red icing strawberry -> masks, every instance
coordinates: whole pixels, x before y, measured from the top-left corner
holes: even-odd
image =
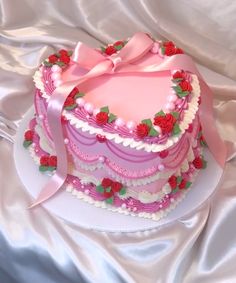
[[[185,77],[185,73],[182,71],[178,71],[174,73],[172,77],[174,78],[172,79],[184,79]]]
[[[69,56],[67,51],[63,49],[61,49],[58,53],[62,56]]]
[[[124,46],[124,42],[122,41],[117,41],[112,45],[115,46],[121,46],[119,45]]]
[[[114,46],[109,46],[105,49],[105,53],[108,55],[111,55],[117,52],[116,51],[116,50]]]
[[[74,99],[75,96],[78,92],[79,94],[79,91],[77,87],[76,87],[70,92],[69,97],[70,97]]]
[[[70,60],[70,57],[67,55],[64,54],[60,56],[60,61],[64,63],[65,64],[69,64]]]

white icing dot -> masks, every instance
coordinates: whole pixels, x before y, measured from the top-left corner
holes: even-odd
[[[90,115],[86,115],[86,118],[89,119],[90,117]]]
[[[63,70],[57,65],[53,65],[51,69],[53,73],[59,73]]]
[[[73,180],[72,183],[75,184],[76,184],[76,180]]]
[[[34,143],[32,143],[32,147],[35,148],[36,144]]]
[[[84,185],[81,185],[81,188],[84,189]]]
[[[159,170],[162,171],[166,168],[165,167],[163,164],[159,164],[158,167]]]
[[[133,211],[137,211],[137,207],[133,207]]]
[[[44,70],[44,73],[47,73],[47,70]]]
[[[83,192],[87,195],[89,195],[90,191],[87,189]]]
[[[93,105],[90,103],[85,103],[84,108],[89,114],[92,114],[94,109]]]
[[[116,125],[115,124],[114,129],[118,129],[118,126]]]
[[[103,163],[105,161],[105,157],[104,156],[100,156],[98,160],[99,160],[99,162]]]
[[[171,203],[173,203],[175,201],[174,198],[170,198]]]
[[[68,144],[69,143],[69,139],[67,138],[65,138],[64,141],[65,144]]]
[[[128,121],[126,125],[129,130],[130,128],[130,130],[134,129],[135,125],[135,122],[133,121]]]
[[[160,203],[159,208],[162,208],[164,206],[161,204]]]
[[[55,87],[59,87],[62,83],[62,81],[60,80],[56,80],[55,82],[54,80],[54,85]]]
[[[79,106],[79,107],[83,107],[85,104],[85,102],[83,98],[78,98],[77,97],[76,102]]]
[[[47,80],[44,82],[47,84],[50,82]]]
[[[39,115],[39,119],[42,120],[43,120],[44,116],[43,115]]]
[[[133,130],[131,130],[128,132],[132,134],[133,132]]]
[[[35,152],[38,152],[40,150],[36,149]]]
[[[126,204],[124,203],[120,206],[124,209],[126,208]]]

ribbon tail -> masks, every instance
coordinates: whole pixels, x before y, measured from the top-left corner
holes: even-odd
[[[200,119],[202,127],[204,137],[208,146],[208,147],[218,164],[223,168],[226,160],[227,153],[227,149],[226,145],[222,139],[221,138],[217,130],[215,123],[214,115],[213,110],[213,97],[212,92],[207,84],[201,79],[200,78],[201,93],[202,93],[201,97],[200,114]]]

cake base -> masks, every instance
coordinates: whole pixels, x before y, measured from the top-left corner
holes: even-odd
[[[151,220],[113,212],[109,210],[102,209],[78,199],[76,197],[62,189],[57,194],[41,205],[59,217],[74,224],[87,228],[101,231],[114,232],[133,232],[156,228],[160,226],[177,220],[196,209],[211,196],[216,189],[223,171],[217,164],[208,150],[206,150],[205,155],[208,165],[204,171],[199,172],[194,183],[183,201],[172,211],[164,218],[157,222]],[[16,136],[14,148],[14,156],[17,172],[28,193],[35,199],[43,186],[49,179],[50,177],[39,172],[38,167],[34,162],[28,151],[22,147],[22,138],[30,120],[33,117],[34,111],[32,107],[23,118]]]

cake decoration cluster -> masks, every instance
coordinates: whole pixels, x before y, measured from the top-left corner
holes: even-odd
[[[100,184],[96,186],[96,191],[102,194],[102,195],[105,199],[106,203],[112,204],[114,200],[114,196],[118,193],[119,195],[123,195],[126,193],[126,189],[120,182],[114,181],[109,178],[103,178]]]
[[[55,53],[49,56],[43,63],[44,66],[48,67],[52,67],[54,65],[58,65],[60,67],[64,67],[68,66],[70,62],[70,58],[72,54],[72,51],[69,51],[62,49],[57,53]]]

